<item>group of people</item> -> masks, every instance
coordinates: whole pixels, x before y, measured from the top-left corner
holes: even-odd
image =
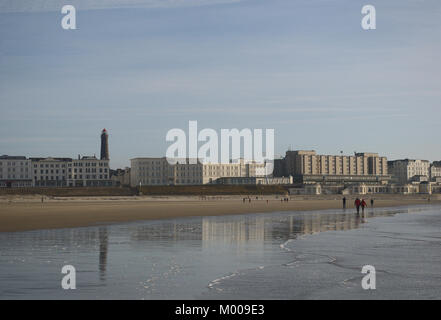
[[[249,197],[245,197],[247,198],[243,198],[243,203],[247,202],[251,202],[251,198]],[[283,202],[288,202],[289,200],[289,198],[287,197],[283,197],[285,198],[280,198],[280,201]],[[269,203],[269,201],[270,200],[266,199],[266,203]],[[257,200],[260,198],[256,197],[256,201]],[[263,196],[262,199],[263,201]]]
[[[356,198],[354,202],[355,208],[356,206],[357,214],[360,212],[360,206],[364,214],[364,210],[367,205],[366,201],[362,198],[363,199]],[[343,200],[343,207],[345,210],[346,206],[346,199],[345,197],[341,200]],[[374,204],[374,199],[371,199],[370,202],[372,208]]]
[[[362,209],[363,214],[364,212],[365,207],[367,207],[367,204],[365,200],[363,199],[356,198],[354,202],[355,208],[356,206],[357,214],[358,214],[360,210],[360,206]]]

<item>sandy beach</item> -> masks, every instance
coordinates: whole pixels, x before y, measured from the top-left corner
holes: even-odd
[[[200,216],[210,216],[287,211],[299,211],[333,209],[342,208],[341,198],[329,199],[311,199],[307,200],[297,199],[284,202],[272,197],[266,197],[262,199],[243,202],[242,198],[236,197],[201,200],[196,197],[177,198],[164,200],[160,199],[139,198],[135,200],[127,198],[92,199],[88,198],[73,198],[45,200],[42,204],[39,197],[12,199],[0,199],[0,232],[11,232],[32,230],[77,227],[143,220],[151,220]],[[426,199],[394,197],[390,199],[375,199],[375,207],[388,207],[427,203]],[[353,210],[353,200],[349,197],[347,206],[348,210]]]
[[[439,232],[441,205],[422,205],[367,209],[364,216],[357,216],[352,209],[344,211],[340,209],[316,211],[266,213],[136,221],[79,228],[45,229],[26,232],[0,232],[0,299],[47,299],[66,300],[137,299],[141,300],[199,299],[221,300],[265,299],[440,299],[439,281],[441,256]],[[77,272],[77,290],[64,290],[60,287],[61,269],[66,264],[74,265]],[[361,267],[368,264],[376,267],[377,275],[377,290],[364,290],[361,285]]]

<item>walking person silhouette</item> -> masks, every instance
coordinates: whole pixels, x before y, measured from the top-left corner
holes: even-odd
[[[355,206],[357,211],[357,214],[359,214],[359,213],[361,202],[359,198],[356,198],[355,202],[354,203]]]

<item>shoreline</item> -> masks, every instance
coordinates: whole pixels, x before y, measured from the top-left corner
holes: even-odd
[[[226,197],[217,199],[199,200],[195,197],[173,197],[165,199],[152,199],[148,197],[132,198],[128,199],[115,197],[105,198],[50,199],[41,203],[40,197],[28,199],[24,198],[11,200],[4,198],[0,199],[0,232],[14,232],[47,229],[70,228],[148,220],[155,220],[204,216],[238,215],[252,213],[264,213],[290,211],[310,211],[315,210],[342,209],[341,195],[334,195],[330,197],[317,197],[312,199],[294,198],[287,202],[281,202],[280,198],[265,196],[261,199],[243,202],[243,197]],[[430,203],[425,198],[419,197],[410,198],[405,196],[397,197],[388,197],[375,198],[374,208],[426,204]],[[353,204],[354,196],[347,196],[347,211],[355,211]],[[430,202],[432,204],[437,204],[441,202],[437,199]]]
[[[214,285],[217,290],[212,290],[198,296],[197,299],[217,300],[254,299],[284,299],[288,296],[295,300],[329,300],[330,298],[338,300],[399,300],[441,299],[438,282],[437,263],[441,258],[439,249],[440,241],[438,227],[440,223],[439,206],[420,210],[416,209],[390,215],[368,217],[364,223],[353,228],[337,230],[333,228],[288,239],[283,245],[283,249],[290,254],[286,263],[274,263],[255,268],[245,268],[237,270],[229,277],[221,277]],[[380,290],[367,290],[362,288],[360,272],[367,264],[377,269],[377,280]]]

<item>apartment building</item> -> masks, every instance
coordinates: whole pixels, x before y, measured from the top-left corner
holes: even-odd
[[[283,169],[283,175],[288,176],[292,175],[297,182],[310,183],[333,183],[378,182],[387,183],[389,178],[387,161],[387,157],[381,157],[376,153],[357,153],[353,156],[339,155],[319,155],[313,150],[299,150],[295,151],[287,151],[283,163],[279,163],[277,167]]]
[[[441,161],[435,161],[431,164],[430,169],[430,180],[435,181],[436,179],[441,177]]]
[[[234,162],[226,163],[215,163],[217,164],[205,163],[203,165],[203,184],[214,183],[217,179],[221,178],[236,177],[265,177],[265,164],[254,162],[256,161],[244,161],[244,159],[240,159]]]
[[[67,166],[73,160],[70,158],[58,158],[49,157],[45,158],[30,158],[31,162],[33,179],[34,181],[34,186],[41,187],[59,187],[66,186],[67,176]]]
[[[388,168],[389,172],[392,176],[391,183],[401,184],[405,184],[412,181],[416,176],[430,177],[430,162],[427,160],[418,160],[404,159],[402,160],[396,160],[388,162]]]
[[[80,157],[79,155],[78,159],[72,159],[70,163],[68,163],[67,170],[67,186],[83,186],[87,187],[94,186],[111,186],[112,182],[110,176],[109,159],[98,159],[94,156],[86,156]]]
[[[94,156],[85,156],[81,158],[80,157],[76,160],[69,158],[54,158],[50,157],[46,158],[31,158],[33,173],[34,185],[38,187],[52,187],[75,186],[111,186],[111,182],[110,175],[109,160],[105,159],[102,160],[98,159]]]
[[[2,155],[0,158],[0,187],[32,187],[33,183],[31,161],[24,156],[14,156]]]
[[[172,166],[168,163],[165,157],[160,158],[137,158],[131,159],[130,178],[130,182],[131,186],[150,185],[172,185],[174,180],[174,175]]]
[[[251,177],[264,176],[265,172],[265,165],[254,162],[246,162],[242,159],[235,162],[225,164],[211,163],[203,163],[199,161],[193,163],[187,159],[183,160],[178,160],[176,164],[170,164],[165,157],[160,158],[137,158],[131,159],[131,174],[130,178],[132,186],[147,185],[195,185],[215,183],[219,178],[230,177]]]

